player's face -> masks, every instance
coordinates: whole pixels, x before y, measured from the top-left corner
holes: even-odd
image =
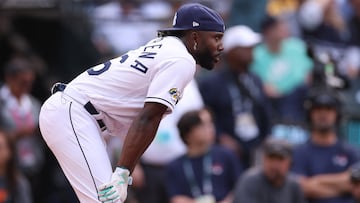
[[[219,62],[221,53],[223,50],[223,46],[222,41],[223,33],[219,32],[199,31],[198,33],[197,48],[194,52],[194,57],[197,63],[198,64],[202,67],[210,70],[213,69],[216,63]]]

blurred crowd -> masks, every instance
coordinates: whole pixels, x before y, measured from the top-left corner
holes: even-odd
[[[54,8],[23,8],[20,1],[0,1],[0,71],[0,203],[74,203],[78,201],[54,157],[41,138],[38,125],[38,116],[41,105],[50,94],[50,87],[57,81],[67,82],[74,76],[90,67],[137,47],[156,37],[158,29],[171,26],[173,15],[178,7],[187,2],[198,2],[217,10],[227,23],[223,39],[224,51],[221,61],[213,72],[198,68],[195,78],[186,88],[182,99],[173,113],[162,120],[155,138],[133,173],[134,180],[128,195],[127,203],[328,203],[360,203],[360,0],[200,0],[196,1],[176,0],[90,0],[67,1],[67,7],[63,1],[48,1],[54,3]],[[107,137],[108,151],[115,164],[123,143],[120,137]]]

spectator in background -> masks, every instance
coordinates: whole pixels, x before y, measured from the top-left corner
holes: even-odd
[[[300,37],[301,33],[299,28],[298,21],[297,11],[301,0],[269,0],[267,6],[267,13],[272,16],[276,16],[284,19],[288,24],[290,32],[291,35]]]
[[[18,165],[23,173],[27,176],[32,186],[33,199],[37,203],[43,203],[48,202],[55,203],[59,202],[64,203],[74,203],[74,195],[71,187],[65,178],[55,159],[51,153],[46,153],[42,150],[49,150],[43,146],[42,141],[37,139],[37,121],[40,102],[51,93],[49,84],[53,84],[54,76],[50,76],[48,71],[46,62],[35,50],[42,52],[44,43],[36,43],[36,38],[27,36],[26,30],[14,22],[12,17],[16,18],[18,16],[8,15],[5,12],[0,18],[0,64],[1,69],[0,112],[0,127],[6,129],[10,135],[15,135],[16,149],[16,154]],[[24,116],[23,113],[29,110],[29,102],[21,102],[30,100],[33,105],[32,114],[34,121],[34,134],[21,136],[18,136],[24,127],[16,126],[13,118],[13,114],[10,114],[9,105],[13,108],[17,107],[14,96],[8,96],[8,90],[10,86],[13,88],[20,85],[22,89],[27,89],[23,96],[20,96],[19,109],[20,117]],[[35,22],[30,23],[27,20],[25,25],[37,31],[36,36],[44,42],[44,36],[52,36],[42,32],[43,36],[38,36],[39,32],[34,27],[38,26],[44,28]],[[17,81],[25,75],[28,78],[36,78],[29,84],[16,85]],[[15,67],[9,68],[10,64],[17,64],[19,70],[9,70]],[[59,34],[59,30],[55,31],[52,26],[48,31]],[[31,163],[34,157],[34,153],[36,158],[35,163]],[[63,61],[70,61],[63,58],[59,59]],[[60,65],[62,69],[64,73],[64,65]],[[32,47],[31,44],[42,47]],[[19,72],[19,76],[15,76],[17,71]],[[23,75],[22,72],[30,72]],[[27,161],[21,161],[24,157]],[[48,44],[53,50],[53,46]],[[56,69],[52,65],[52,70]],[[28,131],[33,131],[30,127]],[[48,185],[44,189],[43,185]]]
[[[16,165],[16,151],[14,143],[10,135],[9,135],[4,131],[0,129],[0,203],[33,203],[31,192],[31,188],[27,179],[22,174],[18,169]]]
[[[351,192],[353,199],[350,203],[360,203],[360,162],[357,162],[357,163],[352,166],[351,165],[350,174],[351,188]]]
[[[40,171],[43,166],[44,157],[43,152],[43,146],[38,136],[38,118],[40,107],[39,101],[30,94],[31,89],[35,74],[28,62],[25,58],[15,57],[9,61],[7,65],[5,65],[4,70],[5,83],[0,90],[0,96],[1,110],[0,114],[2,119],[2,128],[9,132],[11,137],[15,140],[16,148],[16,155],[17,163],[21,171],[26,175],[34,189],[34,198],[37,198],[40,194],[38,193],[40,188]]]
[[[233,203],[305,203],[305,197],[298,183],[291,176],[289,172],[292,160],[292,149],[290,144],[284,141],[276,140],[266,140],[264,147],[264,154],[261,168],[254,168],[250,169],[243,174],[239,180],[236,189],[234,190],[235,196]]]
[[[38,116],[40,108],[40,104],[38,100],[32,96],[30,94],[33,82],[35,78],[34,72],[28,62],[25,58],[16,57],[10,60],[10,62],[4,67],[5,77],[5,83],[0,90],[0,100],[3,107],[1,113],[4,124],[3,128],[10,132],[13,137],[16,141],[18,150],[17,153],[19,160],[18,160],[21,168],[27,175],[37,171],[41,166],[41,162],[37,162],[39,157],[41,147],[36,145],[36,137],[38,121]]]
[[[214,146],[215,132],[214,126],[210,112],[205,109],[186,112],[181,118],[177,125],[179,129],[180,135],[187,147],[187,153],[173,161],[167,167],[167,173],[166,180],[169,197],[171,203],[186,203],[201,202],[216,203],[214,202],[228,203],[232,201],[232,191],[236,181],[241,171],[235,156],[228,149],[218,146]]]
[[[4,83],[0,89],[0,127],[7,131],[14,141],[16,146],[14,155],[19,169],[26,177],[29,181],[32,189],[32,196],[36,203],[50,202],[55,203],[59,201],[63,203],[74,200],[74,193],[66,180],[57,163],[53,161],[53,157],[44,154],[47,149],[39,136],[38,123],[38,119],[40,108],[40,102],[30,94],[35,77],[35,72],[32,65],[33,63],[24,57],[17,56],[11,59],[4,67]],[[44,175],[50,177],[52,178],[44,178]]]
[[[225,31],[223,39],[224,49],[224,66],[219,71],[213,72],[199,81],[199,88],[204,100],[205,105],[210,108],[214,114],[219,143],[235,152],[239,157],[245,168],[249,167],[253,161],[255,150],[261,143],[264,138],[268,135],[270,130],[269,111],[266,100],[261,81],[258,77],[249,71],[249,66],[253,59],[252,52],[255,45],[260,42],[261,36],[246,26],[240,25],[229,28]]]
[[[299,19],[299,23],[303,31],[303,36],[306,41],[313,43],[321,43],[342,44],[346,44],[350,39],[350,34],[348,28],[346,24],[346,20],[341,12],[340,7],[341,7],[336,0],[305,0],[300,7],[298,13]]]
[[[173,13],[169,2],[165,1],[148,1],[126,0],[117,0],[115,1],[110,1],[95,8],[88,13],[94,28],[92,35],[93,41],[99,52],[107,59],[114,57],[114,55],[120,55],[129,50],[136,48],[141,45],[154,38],[153,31],[163,27],[163,21],[172,17]],[[122,40],[127,38],[131,35],[131,40]]]
[[[292,13],[298,8],[299,0],[269,0],[267,6],[267,10],[270,15],[279,16],[283,15],[286,16],[288,15],[286,14]]]
[[[343,109],[344,117],[342,125],[344,132],[344,138],[350,143],[356,146],[360,147],[360,138],[359,140],[360,132],[360,96],[359,98],[360,92],[360,73],[359,75],[360,67],[360,61],[359,54],[360,56],[360,51],[359,47],[351,47],[345,52],[346,56],[341,62],[341,70],[344,75],[347,79],[348,87],[341,90],[340,93],[343,99],[343,104],[344,102]]]
[[[35,97],[41,101],[43,101],[48,97],[49,93],[48,87],[47,83],[51,78],[48,73],[48,69],[45,62],[34,50],[35,48],[31,46],[29,41],[23,36],[19,33],[14,31],[20,28],[14,28],[13,25],[11,15],[4,14],[0,14],[0,67],[4,67],[9,60],[14,57],[26,57],[33,66],[34,72],[36,76],[31,93]],[[2,70],[0,73],[0,78],[2,79],[4,73]]]
[[[310,140],[304,144],[297,146],[294,151],[293,166],[292,171],[298,175],[298,180],[304,192],[310,203],[346,203],[351,199],[350,192],[349,167],[359,160],[359,153],[355,149],[344,143],[338,137],[337,130],[341,115],[341,102],[338,96],[333,89],[325,88],[320,88],[311,90],[305,104],[307,111],[310,130]]]
[[[262,23],[263,43],[257,46],[254,50],[254,58],[251,70],[258,76],[260,77],[264,85],[264,90],[267,96],[269,97],[274,110],[273,114],[273,119],[277,123],[287,122],[296,123],[302,123],[304,118],[304,113],[302,109],[302,102],[304,99],[305,92],[312,66],[312,62],[306,52],[306,46],[300,39],[289,37],[289,31],[286,23],[281,19],[270,16],[267,16]]]
[[[359,140],[360,130],[360,99],[358,95],[360,95],[360,79],[359,81],[360,73],[360,57],[359,59],[360,51],[360,0],[349,0],[354,12],[349,21],[348,26],[350,30],[351,35],[350,46],[343,52],[344,56],[339,63],[339,68],[342,74],[349,79],[349,87],[341,92],[344,98],[344,112],[347,118],[346,121],[346,133],[350,142],[354,143],[359,146],[360,144]]]

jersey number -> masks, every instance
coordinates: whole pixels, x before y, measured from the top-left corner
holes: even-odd
[[[102,73],[106,71],[110,68],[111,64],[111,63],[112,62],[108,61],[103,64],[96,66],[87,70],[87,73],[90,75],[100,75]],[[124,63],[128,57],[128,55],[126,54],[122,56],[121,57],[120,63]]]

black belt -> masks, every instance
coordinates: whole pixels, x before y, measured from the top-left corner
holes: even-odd
[[[92,115],[96,115],[100,113],[95,109],[95,108],[91,102],[90,101],[88,102],[84,105],[84,108]],[[102,131],[106,129],[106,127],[103,121],[101,120],[96,120],[99,126]]]
[[[94,115],[100,114],[89,100],[84,106],[84,107],[89,114]],[[52,95],[53,94],[59,91],[62,92],[65,90],[66,86],[66,84],[62,83],[57,83],[55,84],[54,84],[51,90]],[[97,120],[96,120],[102,132],[103,131],[106,129],[106,125],[104,123],[101,119]]]

